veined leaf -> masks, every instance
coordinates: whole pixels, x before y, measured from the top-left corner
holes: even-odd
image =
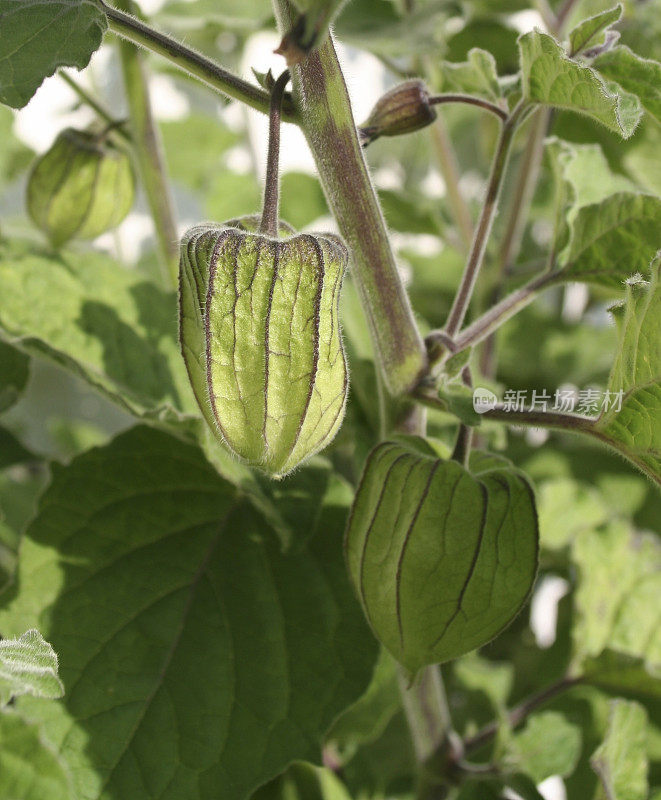
[[[438,65],[439,81],[437,87],[439,91],[464,93],[488,99],[497,103],[502,97],[502,93],[498,78],[496,62],[492,54],[479,48],[472,48],[467,55],[467,61],[456,63],[444,61]]]
[[[571,222],[570,242],[558,258],[564,279],[595,283],[615,289],[621,289],[624,282],[637,272],[647,272],[649,263],[661,245],[661,198],[652,195],[618,192],[597,203],[579,208]]]
[[[608,390],[613,398],[622,397],[621,407],[617,400],[601,415],[594,428],[596,435],[620,451],[655,481],[661,483],[661,257],[653,262],[651,281],[633,280],[627,283],[625,301],[612,310],[620,332],[619,351],[610,376]]]
[[[25,352],[49,358],[81,378],[134,415],[180,422],[198,415],[176,339],[176,299],[141,277],[122,268],[100,253],[62,253],[54,256],[17,244],[0,244],[0,330]]]
[[[591,757],[590,762],[600,780],[608,800],[645,800],[648,796],[648,761],[646,752],[647,740],[647,715],[643,706],[636,702],[618,699],[611,702],[607,732],[604,741]]]
[[[53,74],[59,67],[70,66],[82,69],[87,66],[93,52],[99,47],[107,22],[100,5],[92,0],[0,0],[0,25],[2,32],[0,39],[0,101],[15,108],[21,108],[27,103],[46,77]]]
[[[622,45],[600,55],[593,63],[593,67],[607,78],[616,82],[627,91],[636,94],[646,111],[661,123],[661,63],[654,60],[642,58],[633,52],[626,46]]]
[[[12,711],[6,710],[0,713],[0,797],[16,800],[72,800],[70,780],[63,762],[43,739],[38,726],[26,720],[20,715]]]
[[[33,719],[43,722],[45,735],[68,764],[75,781],[75,797],[192,800],[247,798],[258,786],[280,773],[294,759],[319,761],[322,737],[334,718],[363,693],[369,682],[377,650],[347,580],[340,543],[347,506],[323,502],[312,536],[306,530],[284,555],[275,534],[232,485],[221,479],[195,447],[153,428],[138,427],[54,470],[53,479],[25,536],[21,554],[17,596],[0,614],[0,630],[11,631],[28,619],[39,624],[56,648],[66,692],[63,703],[42,703],[24,697],[19,704]],[[319,504],[319,497],[300,497],[300,504]]]
[[[633,135],[642,114],[639,102],[634,96],[610,87],[595,70],[569,58],[559,43],[547,34],[535,30],[520,36],[519,43],[523,76],[523,96],[532,102],[585,114],[626,139]]]
[[[63,687],[58,675],[58,660],[55,652],[49,643],[44,640],[39,631],[32,629],[15,639],[4,639],[0,641],[0,706],[5,705],[11,698],[26,694],[44,698],[60,698],[63,693]]]
[[[570,56],[575,56],[590,48],[603,42],[603,38],[602,34],[606,31],[621,18],[623,9],[622,4],[618,4],[614,7],[596,14],[584,20],[571,30],[569,35],[570,47]]]

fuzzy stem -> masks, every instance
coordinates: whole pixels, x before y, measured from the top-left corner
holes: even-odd
[[[523,103],[519,103],[503,126],[493,162],[484,203],[464,272],[445,326],[445,332],[453,338],[463,323],[483,260],[487,242],[496,213],[498,201],[513,138],[519,122],[526,107]]]
[[[508,120],[508,113],[499,106],[481,98],[470,95],[454,93],[445,93],[443,94],[430,96],[429,101],[430,105],[438,105],[448,103],[462,103],[477,106],[499,117],[503,121]]]
[[[107,17],[110,30],[122,38],[164,57],[175,66],[202,81],[225,96],[239,100],[257,110],[267,114],[270,106],[270,97],[267,92],[222,68],[213,61],[169,36],[153,29],[135,17],[109,5],[99,0]],[[283,108],[283,118],[287,121],[296,122],[291,105],[285,101]]]
[[[453,341],[457,351],[479,343],[538,296],[540,291],[558,283],[559,279],[557,274],[545,272],[518,289],[512,292],[492,307],[457,335]],[[433,337],[433,333],[428,338]]]
[[[120,38],[118,45],[126,95],[129,108],[131,134],[138,169],[154,224],[159,254],[165,282],[170,286],[176,286],[178,271],[178,238],[170,186],[165,165],[160,134],[152,115],[151,101],[141,52],[132,44]],[[131,8],[131,0],[121,0],[127,8]]]
[[[279,163],[281,112],[282,102],[285,88],[290,79],[290,74],[288,70],[284,70],[275,83],[272,90],[269,115],[269,137],[266,174],[262,216],[259,231],[264,234],[276,238],[278,234],[279,224]]]
[[[130,140],[130,136],[125,129],[125,121],[115,119],[109,111],[105,108],[85,89],[65,71],[60,70],[57,75],[71,88],[81,101],[91,108],[98,116],[121,135],[125,140]]]
[[[353,263],[353,273],[375,345],[375,349],[390,395],[401,396],[415,385],[427,366],[426,350],[416,325],[411,307],[398,271],[380,206],[369,176],[359,141],[346,87],[332,41],[330,36],[326,43],[293,69],[294,94],[303,129],[316,162],[322,184],[341,233],[349,247]],[[281,30],[287,31],[292,23],[291,9],[286,0],[275,0]]]

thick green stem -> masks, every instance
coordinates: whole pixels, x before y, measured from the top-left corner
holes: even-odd
[[[169,286],[176,287],[178,271],[178,238],[170,187],[165,167],[160,134],[153,118],[149,91],[141,53],[134,45],[127,41],[119,40],[119,51],[126,95],[129,108],[131,130],[134,150],[141,180],[154,224],[159,254],[165,278]],[[121,0],[130,9],[131,0]]]
[[[315,159],[322,184],[341,233],[348,245],[351,253],[353,274],[369,324],[378,358],[389,392],[395,396],[401,395],[414,386],[427,367],[426,351],[414,319],[411,307],[398,271],[380,206],[368,173],[359,141],[346,87],[330,36],[326,43],[293,70],[294,95],[302,126]],[[288,31],[292,21],[291,10],[286,0],[275,0],[281,28]]]
[[[161,55],[175,66],[202,81],[225,96],[239,100],[261,112],[268,114],[270,102],[270,96],[266,91],[236,76],[204,56],[167,35],[155,30],[129,14],[101,2],[107,17],[110,30],[119,36],[154,53]],[[291,105],[286,100],[283,106],[283,118],[287,121],[295,121]]]
[[[485,199],[469,254],[466,266],[445,326],[445,332],[453,338],[462,325],[470,302],[475,284],[482,264],[487,243],[497,209],[499,196],[514,135],[525,108],[521,102],[503,125],[493,162]]]

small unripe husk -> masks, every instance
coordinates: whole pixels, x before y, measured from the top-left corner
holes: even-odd
[[[432,123],[436,118],[436,110],[430,102],[430,95],[423,81],[416,79],[412,79],[399,84],[387,92],[378,100],[365,123],[358,128],[364,147],[381,136],[395,136],[410,133],[423,128]]]
[[[113,144],[108,137],[89,131],[66,129],[59,134],[51,148],[36,161],[29,178],[27,189],[27,209],[34,223],[45,232],[54,246],[59,247],[72,238],[93,238],[117,226],[129,212],[134,202],[135,182],[129,154]]]

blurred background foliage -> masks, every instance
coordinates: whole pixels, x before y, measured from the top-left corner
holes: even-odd
[[[495,642],[443,669],[454,724],[467,737],[535,689],[559,679],[573,661],[618,646],[633,657],[645,657],[645,650],[623,632],[590,630],[607,624],[603,608],[594,608],[595,598],[611,592],[613,571],[629,570],[624,592],[631,592],[632,625],[645,627],[655,607],[633,597],[650,565],[634,558],[646,538],[661,534],[661,499],[650,483],[617,456],[582,440],[558,433],[512,431],[483,424],[481,440],[504,453],[533,478],[539,497],[542,543],[541,573],[533,604]],[[366,152],[413,305],[423,330],[443,326],[463,266],[467,225],[475,223],[497,133],[496,120],[471,108],[443,106],[437,125],[404,138],[378,140]],[[359,123],[381,93],[404,76],[423,73],[434,86],[446,61],[463,61],[476,46],[493,53],[502,80],[518,70],[516,36],[541,22],[547,0],[349,0],[335,28]],[[8,342],[0,344],[0,582],[11,574],[21,532],[47,479],[46,459],[65,460],[133,424],[133,418],[59,365],[25,356]],[[153,98],[174,190],[180,229],[199,219],[221,220],[258,210],[264,164],[264,120],[234,103],[225,103],[157,58],[150,57]],[[619,293],[570,285],[549,292],[501,328],[488,358],[475,366],[477,374],[501,389],[605,388],[617,338],[607,310]],[[647,693],[634,683],[627,687],[579,686],[531,717],[525,728],[506,733],[488,746],[546,784],[545,796],[578,800],[603,796],[589,760],[608,734],[613,695],[643,702],[647,711],[643,740],[651,787],[661,787],[661,695]],[[415,772],[391,663],[378,666],[369,695],[337,721],[328,736],[327,761],[341,778],[300,764],[256,794],[256,798],[355,798],[408,796]],[[141,6],[152,23],[244,75],[279,64],[270,53],[277,41],[270,0],[166,0]],[[48,246],[26,218],[23,199],[28,165],[62,127],[90,122],[92,114],[55,75],[23,112],[0,107],[0,237],[26,237],[45,250]],[[571,179],[577,196],[591,203],[595,170],[600,174],[598,199],[624,186],[661,195],[661,126],[649,116],[627,142],[581,116],[558,112],[550,116],[547,134],[578,146]],[[519,247],[506,264],[499,249],[506,233],[531,119],[517,137],[503,197],[472,315],[524,280],[547,259],[558,179],[549,150],[542,160]],[[325,454],[352,483],[377,435],[374,408],[376,394],[371,345],[350,276],[343,295],[343,321],[352,379],[347,419],[332,449]],[[281,216],[300,230],[334,226],[300,134],[287,130],[284,139]],[[139,198],[134,210],[116,232],[68,247],[81,255],[102,248],[146,281],[157,277],[156,258],[144,198]],[[625,0],[620,40],[645,57],[661,59],[661,9],[657,0]],[[126,113],[110,36],[82,80],[107,108]],[[450,443],[456,422],[430,411],[429,433]],[[573,2],[570,22],[610,7],[606,0]],[[461,800],[490,797],[487,783],[467,783],[458,794]],[[459,201],[451,199],[441,165],[449,161],[458,176]],[[582,655],[579,648],[592,636],[601,636],[602,649]],[[545,753],[534,752],[530,739],[545,742]]]

